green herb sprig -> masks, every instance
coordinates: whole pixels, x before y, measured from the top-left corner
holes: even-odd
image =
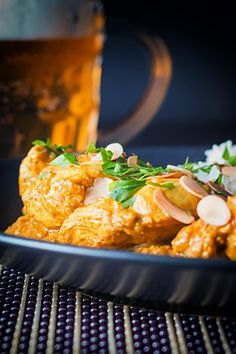
[[[59,156],[60,154],[68,152],[66,151],[73,148],[74,147],[70,144],[66,145],[65,146],[61,145],[52,144],[50,139],[48,138],[47,137],[46,141],[40,140],[38,139],[33,141],[32,144],[34,146],[41,146],[45,147],[51,151],[55,156]]]
[[[123,156],[119,157],[116,161],[112,161],[112,157],[113,155],[111,151],[107,150],[103,147],[97,148],[95,144],[91,143],[87,149],[85,153],[100,153],[103,162],[102,165],[102,170],[105,175],[118,179],[110,184],[111,198],[121,203],[124,208],[131,206],[135,200],[135,193],[142,187],[147,184],[148,177],[154,176],[163,173],[167,171],[167,170],[161,167],[151,167],[146,164],[141,159],[137,158],[137,165],[133,166],[128,165],[127,160]],[[166,187],[163,184],[162,187],[170,189],[175,185],[167,184],[166,183]]]
[[[73,153],[66,152],[60,155],[52,161],[51,160],[50,165],[65,167],[66,167],[70,164],[72,164],[79,165],[79,164],[76,157]]]
[[[232,166],[236,166],[236,157],[235,155],[231,155],[227,146],[225,148],[222,156],[225,160],[226,161]]]
[[[85,152],[85,154],[93,153],[97,153],[100,152],[100,148],[97,148],[95,144],[92,142],[91,142],[89,146],[87,148]]]

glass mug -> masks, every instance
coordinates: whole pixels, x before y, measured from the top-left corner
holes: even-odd
[[[156,112],[165,96],[171,75],[171,61],[167,48],[161,40],[153,36],[149,36],[143,33],[139,34],[140,39],[147,47],[151,56],[151,66],[149,82],[142,99],[130,115],[124,119],[118,127],[106,132],[97,132],[100,103],[101,57],[104,40],[104,18],[101,2],[92,0],[33,0],[25,2],[22,7],[22,0],[5,0],[0,2],[0,153],[0,157],[11,157],[22,156],[31,145],[32,141],[37,138],[43,139],[50,137],[52,143],[65,145],[72,144],[79,151],[84,150],[89,143],[98,139],[100,144],[106,144],[112,141],[126,142],[137,133],[149,122]]]

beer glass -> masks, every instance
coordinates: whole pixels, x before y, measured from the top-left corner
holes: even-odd
[[[160,39],[141,33],[139,37],[149,50],[151,57],[151,63],[150,76],[147,88],[142,99],[137,105],[130,116],[122,120],[119,126],[109,131],[97,131],[100,103],[100,88],[102,64],[101,59],[104,40],[104,16],[101,2],[92,0],[33,0],[22,2],[22,0],[0,0],[0,157],[19,157],[24,155],[31,145],[32,140],[50,138],[53,143],[65,145],[71,144],[79,151],[84,150],[89,143],[98,139],[101,144],[113,141],[126,142],[141,130],[154,115],[162,101],[167,89],[171,74],[171,61],[166,47]]]

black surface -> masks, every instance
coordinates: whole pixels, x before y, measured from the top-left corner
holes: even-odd
[[[81,289],[92,294],[100,294],[130,303],[136,303],[150,307],[157,307],[164,310],[172,310],[186,312],[235,315],[236,277],[236,263],[221,259],[202,260],[196,259],[187,259],[142,255],[121,251],[100,250],[55,244],[4,235],[0,235],[0,263],[20,270],[38,277],[58,282]],[[1,199],[0,222],[0,227],[4,228],[8,222],[12,222],[20,212],[20,204],[16,193],[17,169],[19,162],[15,161],[1,161],[0,166],[0,195]],[[144,150],[139,154],[144,158],[158,163],[166,161],[170,162],[182,161],[187,153],[185,148],[178,149],[164,148],[158,149]],[[192,147],[190,157],[202,158],[202,148],[196,148]]]
[[[199,144],[219,142],[230,138],[235,139],[236,123],[235,87],[236,71],[235,20],[232,5],[226,3],[219,5],[210,2],[188,1],[180,1],[176,2],[151,0],[147,1],[141,0],[134,2],[104,0],[107,23],[107,41],[105,45],[102,80],[102,99],[100,123],[101,127],[111,125],[119,120],[126,113],[130,111],[144,90],[148,73],[148,64],[147,56],[135,42],[125,37],[114,36],[114,24],[118,22],[122,26],[128,25],[145,30],[164,39],[169,49],[173,62],[173,74],[169,91],[163,104],[152,122],[132,143],[138,146],[143,145],[180,144]]]

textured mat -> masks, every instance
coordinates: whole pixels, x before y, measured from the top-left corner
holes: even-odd
[[[133,353],[137,354],[146,353],[228,353],[236,353],[236,319],[228,318],[217,318],[166,313],[129,306],[125,306],[90,297],[63,286],[40,280],[1,266],[0,289],[0,353],[39,353],[65,354],[74,353],[98,353],[102,354],[109,353]]]

